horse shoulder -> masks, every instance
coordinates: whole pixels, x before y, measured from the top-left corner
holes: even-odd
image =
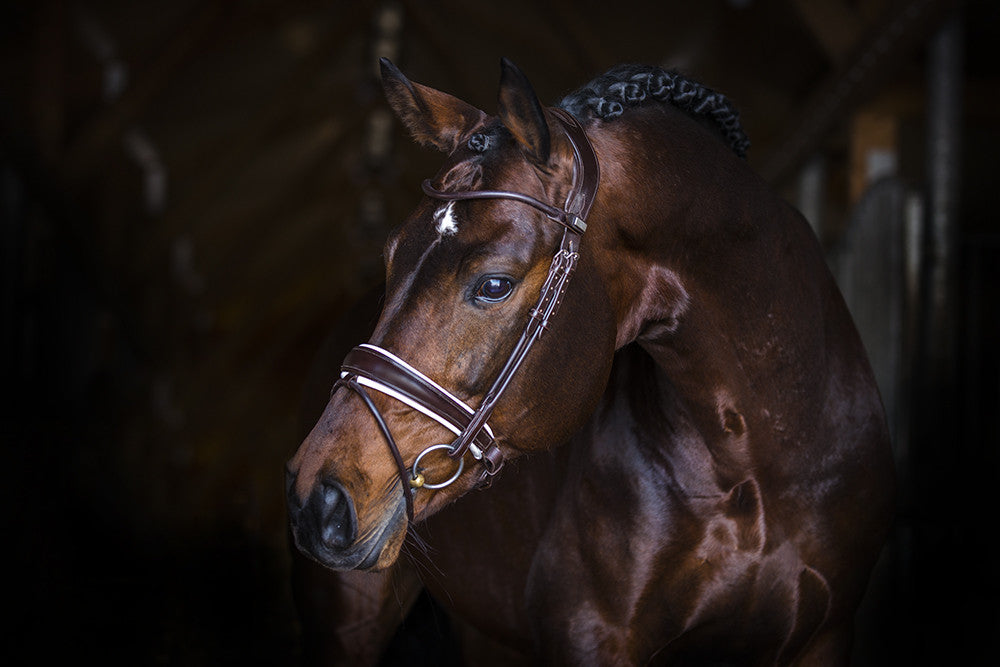
[[[770,500],[753,474],[728,487],[711,471],[711,457],[702,435],[676,390],[643,352],[633,347],[619,353],[607,400],[572,449],[574,458],[535,556],[528,579],[528,609],[538,623],[536,644],[550,661],[604,661],[620,664],[643,664],[647,661],[710,654],[714,646],[725,645],[757,654],[796,655],[829,615],[831,596],[826,577],[806,562],[792,536],[766,514]],[[731,624],[734,613],[765,620],[753,628]]]
[[[664,472],[665,461],[657,460],[662,444],[649,441],[666,437],[671,440],[698,436],[678,418],[673,431],[653,436],[640,423],[651,416],[644,410],[659,411],[659,404],[634,403],[623,387],[645,387],[646,376],[632,374],[632,358],[638,350],[631,348],[619,353],[606,398],[586,429],[572,443],[567,475],[535,555],[529,575],[527,599],[530,615],[537,621],[536,644],[544,653],[541,657],[554,663],[644,664],[655,652],[663,638],[680,634],[690,610],[696,606],[684,582],[696,574],[700,562],[690,556],[702,535],[702,527],[692,516],[680,495],[686,492]]]

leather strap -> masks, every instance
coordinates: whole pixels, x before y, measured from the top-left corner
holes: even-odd
[[[367,378],[375,382],[369,387],[400,400],[437,421],[457,435],[466,429],[473,416],[473,411],[448,391],[397,357],[378,347],[366,344],[354,348],[346,357],[341,367],[342,377],[350,376]],[[480,454],[494,444],[493,432],[486,427],[478,433],[474,441]],[[431,414],[420,408],[426,407]]]
[[[465,454],[476,440],[479,430],[484,428],[496,405],[533,345],[547,328],[549,320],[558,309],[570,277],[576,265],[579,256],[576,250],[577,237],[566,230],[563,235],[559,251],[553,259],[546,281],[543,285],[538,303],[531,313],[529,321],[519,340],[501,372],[486,395],[469,424],[455,444],[449,456],[457,458]]]
[[[567,200],[566,209],[572,212],[582,220],[586,220],[596,197],[600,182],[600,166],[595,151],[581,124],[572,114],[561,108],[556,107],[549,109],[562,123],[571,143],[574,153],[574,182],[573,189]]]
[[[348,377],[337,382],[334,386],[333,392],[340,386],[346,386],[356,392],[368,408],[387,442],[396,464],[399,477],[403,485],[404,498],[406,505],[407,516],[411,522],[414,516],[413,500],[408,481],[409,475],[405,464],[389,428],[384,419],[364,389],[357,381],[355,377]]]
[[[478,199],[509,199],[525,203],[541,211],[549,218],[564,226],[571,231],[581,234],[586,230],[586,224],[583,219],[564,210],[554,207],[526,194],[508,191],[492,190],[483,190],[452,192],[441,191],[433,187],[430,179],[425,179],[421,186],[424,193],[431,197],[446,201],[458,201]]]

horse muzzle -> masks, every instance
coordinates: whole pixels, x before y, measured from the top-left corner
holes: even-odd
[[[300,500],[295,490],[296,473],[286,468],[286,492],[290,526],[296,547],[305,555],[323,566],[336,570],[371,569],[376,567],[381,559],[387,539],[405,521],[405,509],[402,501],[390,512],[380,526],[364,531],[366,537],[358,542],[358,518],[353,497],[337,480],[327,477],[317,480],[311,492],[304,502]]]

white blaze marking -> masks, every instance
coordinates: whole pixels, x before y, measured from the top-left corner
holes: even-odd
[[[454,202],[449,202],[435,212],[433,217],[436,227],[437,232],[442,235],[453,235],[457,233],[458,229],[457,221],[454,215]]]

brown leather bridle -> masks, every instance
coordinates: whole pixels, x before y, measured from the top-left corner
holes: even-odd
[[[564,207],[558,208],[523,193],[487,190],[445,192],[434,188],[428,179],[422,183],[423,192],[433,198],[449,202],[475,199],[510,199],[530,205],[564,227],[560,246],[553,259],[539,299],[521,336],[500,373],[475,411],[438,384],[387,350],[368,344],[359,345],[349,353],[342,364],[340,377],[332,391],[345,386],[356,392],[371,412],[393,455],[403,487],[408,517],[413,520],[413,493],[418,488],[441,489],[458,479],[464,468],[464,455],[469,451],[482,465],[476,484],[486,484],[503,467],[503,455],[487,422],[499,400],[531,348],[548,326],[549,320],[557,311],[579,256],[579,241],[586,228],[586,220],[597,192],[600,180],[599,162],[582,125],[570,114],[561,108],[551,108],[551,112],[563,127],[572,146],[574,155],[573,183]],[[377,390],[398,400],[436,421],[456,434],[457,438],[453,443],[431,445],[421,452],[408,470],[388,426],[364,387]],[[459,461],[459,468],[448,480],[434,485],[426,481],[419,467],[420,461],[428,452],[447,449],[448,456]]]

